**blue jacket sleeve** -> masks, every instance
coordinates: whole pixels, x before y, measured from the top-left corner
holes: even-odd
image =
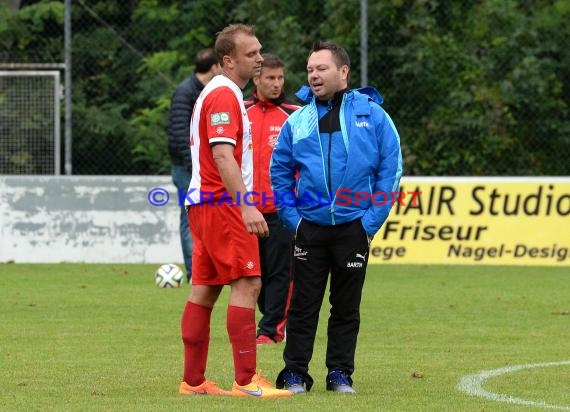
[[[295,177],[296,171],[295,163],[293,157],[293,138],[289,121],[286,121],[282,128],[278,137],[276,145],[273,152],[270,164],[270,176],[272,188],[274,194],[279,216],[286,226],[292,233],[296,233],[297,227],[301,219],[297,209],[297,201],[295,193],[296,179]]]
[[[373,191],[385,193],[388,201],[383,205],[373,205],[365,213],[362,218],[362,223],[366,233],[370,236],[374,236],[384,223],[389,215],[392,205],[392,193],[399,190],[400,179],[402,174],[403,164],[400,143],[400,138],[393,122],[389,115],[381,109],[383,113],[384,117],[377,127],[377,137],[380,150],[380,165],[376,172]]]

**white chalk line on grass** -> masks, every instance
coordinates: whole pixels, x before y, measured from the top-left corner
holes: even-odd
[[[564,365],[570,365],[570,360],[565,361],[532,364],[518,365],[491,370],[482,371],[475,374],[464,376],[457,385],[457,389],[462,391],[469,395],[486,398],[494,401],[538,407],[550,409],[565,410],[570,410],[570,406],[562,406],[549,404],[543,401],[537,402],[509,396],[502,394],[489,392],[482,388],[482,385],[485,380],[505,374],[526,369],[541,368]]]

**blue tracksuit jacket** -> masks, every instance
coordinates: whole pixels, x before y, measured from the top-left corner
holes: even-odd
[[[348,91],[343,95],[340,110],[340,126],[345,155],[328,160],[321,141],[326,138],[319,130],[319,111],[315,97],[309,87],[303,86],[295,95],[307,104],[289,117],[281,129],[271,160],[270,171],[272,187],[280,218],[294,234],[302,218],[323,226],[340,224],[360,219],[367,234],[372,237],[380,228],[387,218],[392,205],[393,195],[398,190],[402,171],[402,159],[399,135],[390,117],[381,107],[382,98],[379,92],[371,87]],[[328,179],[333,175],[341,177],[332,186]]]

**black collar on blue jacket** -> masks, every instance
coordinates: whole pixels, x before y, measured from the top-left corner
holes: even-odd
[[[342,103],[342,100],[344,95],[349,89],[347,88],[342,90],[335,93],[332,99],[324,100],[316,99],[317,104],[318,104],[332,108],[338,106]]]

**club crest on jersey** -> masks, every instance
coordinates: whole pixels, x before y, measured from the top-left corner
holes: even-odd
[[[277,142],[278,134],[273,134],[268,137],[268,145],[271,147],[275,147],[275,146]]]
[[[230,124],[230,117],[229,112],[221,112],[217,113],[210,114],[211,126],[214,126],[224,124]]]

